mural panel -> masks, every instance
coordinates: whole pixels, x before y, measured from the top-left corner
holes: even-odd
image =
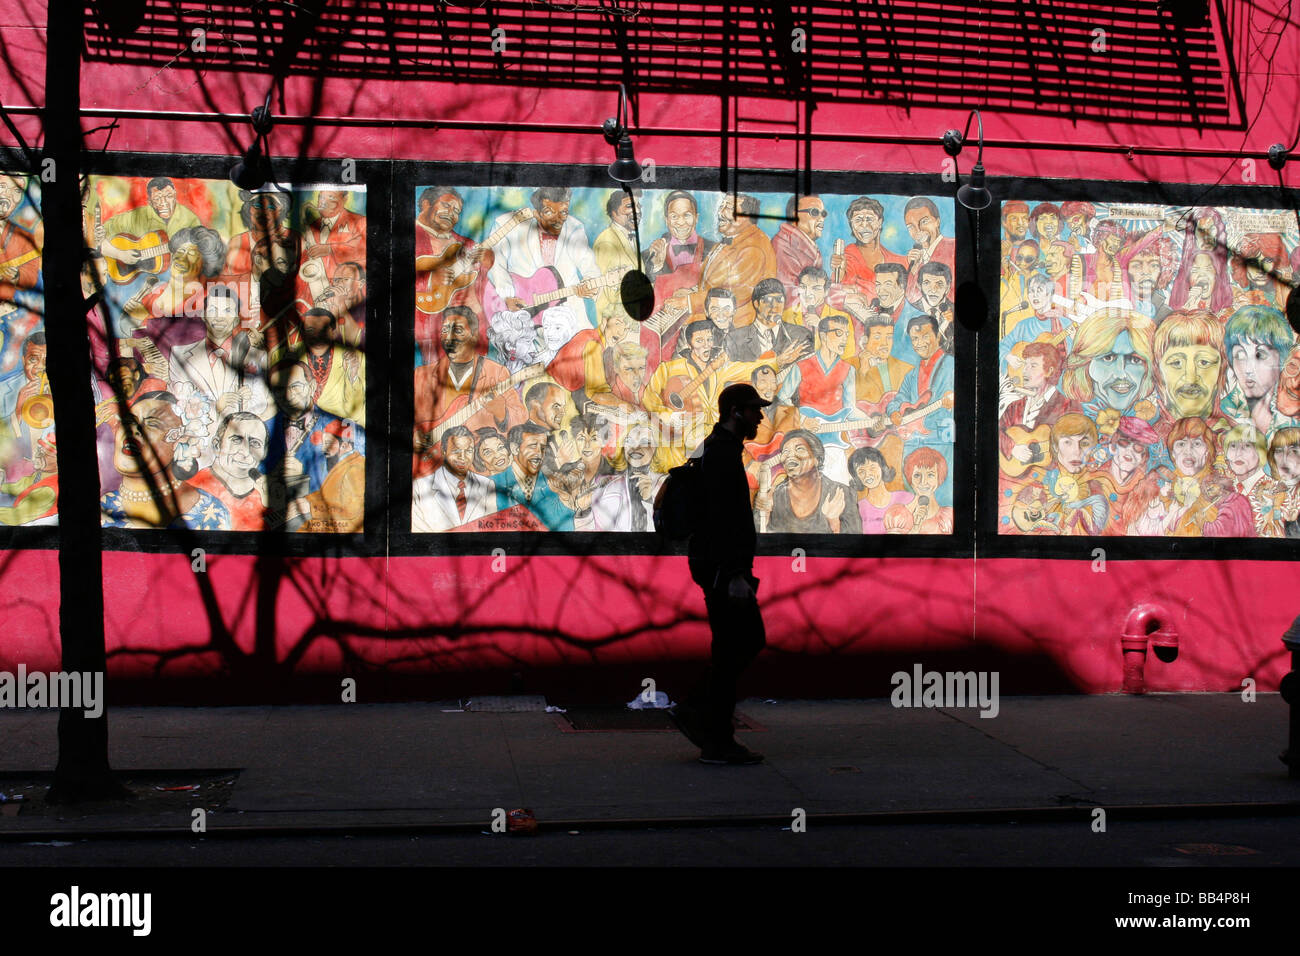
[[[413,190],[416,281],[412,531],[653,531],[652,499],[667,471],[694,453],[717,421],[717,396],[728,383],[748,382],[771,401],[756,439],[746,444],[745,466],[760,530],[804,534],[952,533],[953,361],[952,353],[953,203],[940,197],[712,193],[637,189],[635,201],[618,189],[448,187],[434,184]],[[634,213],[639,221],[642,263],[655,288],[655,310],[644,323],[631,318],[620,301],[619,282],[638,262]]]
[[[999,530],[1008,534],[1248,537],[1300,537],[1300,349],[1282,310],[1300,264],[1300,231],[1294,211],[1256,209],[1011,201],[1003,203],[1000,303]]]
[[[87,296],[102,289],[104,303],[91,317],[103,526],[245,531],[357,532],[363,530],[365,456],[366,195],[363,187],[326,185],[244,191],[225,180],[91,176],[84,211],[87,242],[98,255],[84,277]]]
[[[42,266],[43,228],[40,212],[39,181],[26,176],[0,173],[0,524],[11,526],[56,524],[58,486],[53,407],[47,375]]]

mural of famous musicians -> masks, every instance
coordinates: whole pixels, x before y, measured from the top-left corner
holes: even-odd
[[[92,311],[91,328],[99,434],[103,525],[117,527],[250,531],[355,532],[363,529],[365,436],[366,196],[362,187],[315,186],[247,192],[224,180],[91,176],[84,211],[85,238],[96,257],[83,279],[88,295],[102,289],[106,309]]]
[[[1300,234],[1294,212],[1235,208],[1104,205],[1072,200],[1059,203],[1012,201],[1002,203],[1002,263],[1000,293],[999,401],[1000,531],[1011,534],[1252,537],[1300,536],[1300,350],[1283,312],[1300,263]]]
[[[56,524],[58,483],[52,399],[47,375],[42,274],[43,224],[39,213],[39,178],[0,172],[0,526]]]
[[[431,184],[414,189],[415,337],[412,531],[421,532],[500,530],[653,531],[653,498],[667,470],[686,460],[715,425],[717,394],[732,382],[749,382],[773,402],[744,458],[761,530],[791,533],[952,533],[953,350],[953,202],[933,197],[711,193],[705,191],[540,187],[486,188]],[[640,259],[655,288],[655,312],[644,322],[633,321],[621,304],[618,283]]]

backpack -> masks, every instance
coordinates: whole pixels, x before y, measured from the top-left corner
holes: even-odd
[[[653,518],[655,529],[671,540],[684,540],[689,538],[699,524],[701,499],[703,487],[701,458],[690,458],[682,465],[670,469],[655,497],[653,508]]]

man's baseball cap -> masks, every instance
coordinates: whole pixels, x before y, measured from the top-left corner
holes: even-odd
[[[720,415],[725,418],[729,414],[731,409],[751,406],[766,407],[773,403],[762,398],[753,386],[747,383],[735,383],[728,386],[719,394],[718,405]]]

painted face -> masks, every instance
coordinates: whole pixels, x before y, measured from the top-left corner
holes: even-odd
[[[1290,355],[1283,369],[1279,382],[1276,397],[1276,401],[1279,412],[1289,417],[1300,417],[1300,349],[1296,349]]]
[[[759,369],[754,379],[754,386],[760,397],[770,402],[775,398],[777,391],[777,377],[775,371],[769,366],[764,366]]]
[[[309,380],[305,371],[299,366],[295,366],[289,372],[285,387],[285,401],[291,409],[300,413],[306,412],[312,407],[314,400],[314,386]]]
[[[792,479],[800,478],[816,469],[816,460],[807,443],[801,437],[784,443],[781,452],[782,465],[786,475]]]
[[[938,349],[938,337],[932,325],[928,323],[923,323],[912,327],[908,332],[914,349],[922,360],[928,359]]]
[[[569,327],[567,321],[562,318],[552,318],[552,314],[549,310],[543,318],[542,333],[544,342],[549,350],[556,351],[568,341],[569,335]]]
[[[439,231],[446,233],[451,231],[458,221],[462,212],[463,205],[457,197],[449,193],[439,196],[435,201],[431,210],[431,218],[433,223]]]
[[[628,320],[623,312],[613,312],[608,315],[605,326],[606,340],[609,344],[620,342],[628,335]]]
[[[1158,256],[1146,254],[1139,254],[1131,259],[1128,266],[1128,274],[1131,286],[1140,298],[1149,299],[1154,291],[1160,274],[1160,260]]]
[[[879,273],[876,278],[876,292],[882,306],[886,309],[892,310],[902,299],[904,295],[904,290],[896,272]]]
[[[861,484],[867,489],[871,489],[880,485],[882,481],[882,473],[879,463],[872,459],[866,459],[857,465],[856,474]]]
[[[1197,221],[1196,232],[1197,248],[1212,250],[1217,246],[1217,225],[1214,217],[1206,217]]]
[[[1247,398],[1258,399],[1271,394],[1281,375],[1281,355],[1273,346],[1247,339],[1233,346],[1231,360],[1231,367]]]
[[[948,291],[948,281],[941,275],[930,273],[922,277],[920,283],[921,296],[927,308],[932,309],[938,307],[944,300]]]
[[[37,381],[45,371],[46,365],[47,345],[28,344],[24,353],[24,376],[29,381]]]
[[[244,478],[265,459],[267,451],[267,434],[265,425],[259,421],[245,420],[235,420],[228,424],[216,453],[217,463],[227,472]]]
[[[1258,449],[1254,442],[1237,441],[1228,445],[1225,451],[1226,460],[1232,473],[1240,479],[1245,479],[1255,472],[1260,466],[1261,461]]]
[[[800,201],[797,213],[797,225],[800,230],[814,240],[821,236],[825,224],[826,210],[821,200],[814,197],[807,197]]]
[[[1029,213],[1016,211],[1007,214],[1004,219],[1005,229],[1010,239],[1015,240],[1024,238],[1028,234],[1029,220]]]
[[[225,296],[209,296],[205,306],[204,321],[209,341],[219,345],[232,335],[240,322],[239,310],[235,300]]]
[[[690,351],[697,364],[703,365],[708,363],[712,355],[713,345],[713,333],[707,329],[702,329],[692,334],[690,342]]]
[[[540,403],[535,401],[529,410],[534,413],[534,420],[551,430],[558,429],[561,425],[566,404],[566,396],[560,388],[553,386],[546,391]]]
[[[1094,441],[1090,434],[1060,436],[1056,441],[1056,457],[1058,463],[1063,470],[1070,474],[1077,474],[1082,471],[1085,459],[1089,450],[1093,447]]]
[[[1039,249],[1033,245],[1026,244],[1019,247],[1016,251],[1014,262],[1016,268],[1022,275],[1028,275],[1037,269],[1039,258]]]
[[[1290,487],[1300,483],[1300,446],[1293,445],[1278,449],[1273,455],[1277,466],[1279,478]]]
[[[363,297],[361,280],[355,269],[349,266],[338,266],[330,285],[333,294],[331,299],[348,308],[358,303]]]
[[[799,283],[803,305],[805,309],[812,310],[820,307],[826,299],[826,280],[806,275]]]
[[[1093,384],[1095,394],[1111,407],[1122,412],[1127,410],[1138,397],[1139,390],[1148,370],[1147,362],[1135,351],[1129,332],[1125,329],[1115,338],[1110,351],[1091,360],[1088,366],[1088,375]]]
[[[1032,356],[1024,359],[1023,366],[1024,385],[1035,392],[1040,391],[1046,383],[1044,360],[1041,356]]]
[[[1068,268],[1066,250],[1061,244],[1049,244],[1044,248],[1043,255],[1047,272],[1054,277],[1064,275]]]
[[[1162,354],[1159,364],[1165,397],[1177,418],[1204,417],[1211,413],[1215,391],[1218,383],[1222,359],[1218,349],[1208,345],[1195,345],[1183,347],[1171,347]]]
[[[523,472],[530,477],[538,474],[541,468],[543,457],[548,440],[547,436],[536,434],[524,434],[516,453],[516,461]]]
[[[753,300],[757,319],[767,325],[772,326],[779,322],[785,306],[785,295],[777,291],[763,295],[760,299]]]
[[[882,220],[873,209],[859,209],[849,220],[849,225],[855,240],[865,245],[870,245],[878,239],[882,225]]]
[[[185,243],[172,253],[171,271],[174,276],[183,278],[197,276],[202,264],[202,258],[197,245],[190,243]]]
[[[1048,212],[1040,215],[1037,221],[1037,230],[1040,237],[1043,242],[1052,242],[1060,232],[1061,226],[1061,222],[1059,217],[1053,213]]]
[[[1266,289],[1272,282],[1272,273],[1276,261],[1267,257],[1247,260],[1245,264],[1249,282],[1252,287],[1258,289]]]
[[[1026,295],[1027,300],[1037,313],[1045,312],[1050,308],[1053,289],[1051,286],[1040,283],[1034,283],[1027,288]]]
[[[558,235],[569,214],[569,202],[557,202],[549,200],[542,200],[541,207],[536,216],[540,229],[551,235]]]
[[[641,469],[649,466],[653,458],[654,450],[650,433],[644,429],[639,429],[629,433],[624,447],[626,457],[630,466],[634,468]]]
[[[911,487],[916,494],[921,497],[932,497],[939,484],[937,467],[933,466],[919,466],[914,467],[911,476]]]
[[[870,326],[867,336],[865,351],[869,358],[884,360],[891,354],[894,337],[894,327],[887,325]]]
[[[720,235],[726,238],[734,237],[738,234],[740,227],[736,217],[735,204],[729,196],[721,202],[717,211],[717,229]]]
[[[624,195],[621,202],[615,209],[611,217],[612,221],[621,226],[630,229],[633,224],[633,201],[626,195]]]
[[[255,236],[264,236],[271,232],[278,223],[281,208],[274,198],[268,195],[256,195],[248,203],[249,210],[250,228]]]
[[[928,245],[938,236],[940,227],[938,220],[934,217],[926,207],[918,207],[905,214],[905,222],[909,233],[915,242],[922,243]]]
[[[575,437],[575,443],[580,457],[584,462],[591,463],[600,457],[601,453],[602,442],[599,433],[588,430],[578,431]]]
[[[1078,236],[1086,236],[1087,221],[1085,216],[1081,214],[1076,214],[1067,218],[1067,223],[1072,234]]]
[[[1123,245],[1123,237],[1113,232],[1106,235],[1102,240],[1100,244],[1100,249],[1109,256],[1113,257],[1118,254]]]
[[[23,191],[22,187],[12,178],[5,176],[0,176],[0,220],[7,220],[21,202]]]
[[[821,344],[836,356],[842,356],[847,344],[848,328],[843,324],[831,324],[819,333]]]
[[[496,474],[503,470],[509,463],[509,453],[506,445],[501,439],[494,436],[490,436],[482,440],[479,446],[479,456],[486,468],[488,474]]]
[[[459,479],[463,479],[471,467],[473,460],[473,439],[466,435],[455,435],[449,440],[444,458],[445,464],[449,471]]]
[[[646,357],[624,356],[618,360],[618,373],[624,384],[628,385],[635,394],[639,394],[640,387],[644,381],[647,370],[647,361]]]
[[[177,203],[176,189],[172,186],[167,186],[162,188],[152,190],[149,194],[149,203],[159,217],[165,222],[169,221],[175,210]]]
[[[1138,443],[1119,438],[1114,438],[1111,443],[1111,449],[1112,461],[1116,470],[1124,474],[1129,473],[1146,459],[1145,448]]]
[[[1193,290],[1199,290],[1203,295],[1208,297],[1213,291],[1217,277],[1213,257],[1207,253],[1199,253],[1194,257],[1192,265],[1189,271],[1190,285]]]
[[[724,333],[732,328],[734,320],[735,306],[734,301],[721,297],[715,297],[708,302],[706,309],[706,316]]]
[[[1173,442],[1172,455],[1176,467],[1181,474],[1188,477],[1196,475],[1204,468],[1208,454],[1208,448],[1204,438],[1188,436]]]
[[[683,198],[678,198],[669,203],[666,212],[666,218],[670,236],[679,241],[688,240],[694,232],[697,220],[697,214],[695,206],[688,200]]]
[[[329,342],[333,317],[327,313],[311,312],[302,317],[302,340],[309,347],[315,347]]]
[[[344,209],[346,202],[346,193],[339,191],[322,191],[318,193],[317,208],[323,218],[331,218]]]
[[[459,363],[469,361],[473,350],[474,336],[467,321],[462,315],[453,314],[444,318],[441,333],[441,344],[444,351],[451,360]]]
[[[174,443],[182,423],[167,402],[161,399],[146,399],[135,404],[131,410],[134,417],[134,423],[119,421],[115,428],[116,446],[114,460],[115,469],[122,475],[162,474],[171,463],[174,452]]]

